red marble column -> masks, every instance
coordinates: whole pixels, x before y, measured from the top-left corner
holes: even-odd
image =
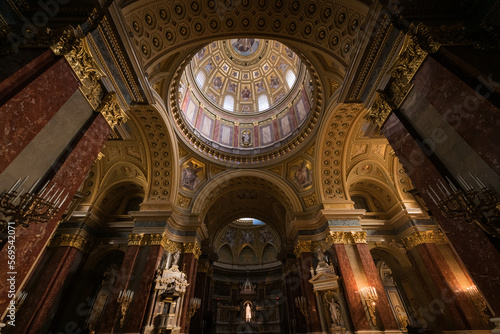
[[[455,302],[455,296],[442,273],[440,270],[440,266],[442,263],[435,262],[433,256],[429,252],[429,244],[422,244],[416,246],[414,250],[417,252],[432,282],[436,288],[439,295],[435,296],[444,306],[444,317],[447,321],[447,330],[463,330],[468,328]],[[410,253],[415,256],[411,251]]]
[[[313,254],[310,252],[304,252],[300,254],[298,259],[299,273],[299,277],[301,281],[302,289],[302,293],[305,297],[309,305],[309,332],[322,332],[321,324],[318,307],[313,285],[308,281],[312,278],[311,275],[311,266],[313,262]]]
[[[446,218],[432,201],[428,194],[430,187],[436,188],[437,180],[444,182],[439,173],[398,118],[396,114],[392,113],[387,120],[382,129],[384,134],[393,148],[415,186],[420,192],[430,210],[465,266],[478,288],[483,294],[491,307],[496,314],[500,314],[500,289],[498,289],[498,277],[500,277],[500,254],[486,236],[484,231],[474,223],[469,223],[462,220]]]
[[[53,184],[60,188],[64,187],[69,196],[68,198],[72,198],[85,178],[108,136],[111,131],[108,124],[99,113],[54,176],[48,186],[49,188]],[[17,289],[21,289],[21,284],[37,262],[48,241],[56,228],[61,217],[70,201],[68,199],[61,208],[57,215],[49,222],[45,224],[33,224],[28,228],[18,228],[16,232],[16,253]],[[7,281],[8,275],[6,270],[0,272],[0,296],[6,296],[9,289]],[[8,258],[7,246],[0,251],[0,263],[3,267],[7,264]],[[0,299],[0,310],[5,310],[10,300],[4,299]]]
[[[24,320],[16,322],[16,326],[10,329],[8,333],[38,333],[42,332],[42,327],[47,323],[47,316],[53,306],[56,299],[61,291],[64,284],[82,261],[84,254],[78,249],[71,247],[59,247],[48,250],[44,256],[49,261],[41,261],[45,264],[41,271],[36,278],[36,283],[27,291],[28,295],[22,307],[16,317]]]
[[[344,244],[335,244],[334,247],[341,273],[342,282],[343,282],[347,296],[347,302],[355,331],[366,330],[370,330],[370,326],[367,319],[363,304],[359,295],[359,291],[349,259]]]
[[[486,94],[490,94],[486,88],[478,89],[473,89],[432,57],[427,57],[413,79],[414,89],[418,90],[420,96],[428,101],[458,133],[481,157],[493,170],[500,174],[500,165],[497,160],[500,150],[498,144],[500,140],[500,131],[498,131],[497,121],[500,110],[485,98]]]
[[[356,247],[358,251],[368,284],[376,289],[378,298],[376,305],[382,324],[385,330],[397,330],[399,327],[394,316],[379,275],[370,252],[367,244],[356,243]]]
[[[455,298],[455,303],[463,315],[469,326],[469,328],[476,329],[488,329],[478,316],[474,306],[466,295],[461,291],[461,287],[456,277],[444,257],[435,244],[424,244],[424,246],[435,263],[441,275],[449,287]]]
[[[120,306],[117,301],[120,291],[126,290],[129,282],[140,247],[136,245],[129,245],[126,252],[122,263],[117,281],[115,283],[114,288],[109,301],[104,311],[103,317],[99,329],[98,333],[113,333],[115,327],[120,328],[119,321],[120,323]]]
[[[129,308],[125,328],[125,332],[130,333],[139,333],[144,325],[144,318],[146,315],[146,311],[150,301],[152,285],[154,284],[157,269],[159,265],[164,251],[162,247],[158,245],[146,247],[141,247],[140,252],[147,252],[147,257],[145,263],[138,263],[134,269],[133,278],[135,284],[129,284],[128,289],[134,290],[134,298]]]
[[[9,165],[26,146],[41,130],[78,88],[80,84],[73,71],[65,59],[56,56],[49,50],[28,64],[16,73],[0,83],[0,173]]]
[[[184,302],[182,306],[180,328],[181,326],[181,333],[189,333],[190,319],[187,319],[188,308],[189,306],[189,301],[193,296],[196,282],[197,268],[198,259],[194,254],[190,253],[183,253],[183,270],[186,274],[186,278],[189,285],[184,295]]]

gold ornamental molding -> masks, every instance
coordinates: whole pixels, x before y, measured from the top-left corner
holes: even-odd
[[[115,92],[111,92],[104,94],[104,90],[100,80],[104,75],[100,70],[95,60],[88,47],[84,36],[77,36],[73,27],[65,28],[58,40],[51,47],[52,51],[59,56],[64,56],[81,83],[80,90],[87,100],[93,109],[102,114],[110,126],[113,127],[118,124],[126,123],[127,117],[125,113],[118,104],[117,97]]]
[[[295,248],[294,252],[297,258],[300,257],[301,254],[305,252],[310,252],[314,251],[312,249],[313,244],[312,241],[301,241],[299,240],[296,245]]]
[[[117,125],[122,124],[126,122],[128,118],[124,112],[119,105],[117,100],[117,96],[115,92],[107,92],[97,110],[97,112],[101,113],[111,128]]]
[[[344,232],[340,231],[336,232],[331,231],[329,236],[325,239],[325,243],[331,247],[332,245],[337,244],[349,244],[366,243],[366,232],[362,231],[358,232]]]
[[[57,42],[51,46],[52,51],[57,55],[65,57],[82,84],[80,88],[81,91],[95,111],[99,107],[103,94],[103,89],[101,84],[99,81],[104,74],[99,69],[85,42],[85,37],[76,37],[75,30],[71,27],[67,27],[63,32],[61,36]]]
[[[438,231],[429,231],[425,232],[416,232],[402,240],[405,247],[408,251],[419,245],[427,243],[440,244],[446,244],[446,240],[442,232]]]
[[[378,92],[373,104],[365,118],[381,127],[391,112],[391,111],[400,107],[412,87],[411,81],[429,53],[436,53],[440,46],[433,38],[428,27],[422,24],[416,25],[412,24],[407,35],[408,41],[406,46],[399,55],[391,73],[392,80],[389,86],[382,92]]]
[[[183,243],[183,252],[185,253],[189,253],[194,255],[197,260],[201,254],[201,249],[198,243],[196,242],[190,242],[188,243]]]
[[[173,253],[181,248],[179,243],[169,240],[166,234],[130,234],[129,239],[128,246],[162,246],[167,252]]]
[[[63,234],[61,235],[57,235],[52,238],[48,246],[51,247],[72,247],[77,249],[84,253],[89,253],[91,249],[92,241],[80,235],[75,235]]]

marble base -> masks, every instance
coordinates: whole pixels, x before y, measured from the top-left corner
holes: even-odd
[[[490,321],[491,322],[495,325],[495,328],[491,330],[491,333],[496,334],[500,334],[500,318],[491,318]]]

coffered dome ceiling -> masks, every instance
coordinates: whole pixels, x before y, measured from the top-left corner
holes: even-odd
[[[307,127],[311,128],[317,120],[312,111],[315,103],[314,88],[310,73],[300,58],[287,46],[277,41],[251,38],[212,41],[196,53],[184,70],[178,85],[178,110],[177,124],[186,139],[196,146],[204,145],[218,151],[241,157],[251,157],[254,163],[259,154],[277,150],[299,137],[301,141],[306,137],[303,130]]]

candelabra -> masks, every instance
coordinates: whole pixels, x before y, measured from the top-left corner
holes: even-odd
[[[62,198],[65,189],[54,189],[55,185],[47,189],[48,181],[41,190],[35,193],[34,190],[40,181],[39,178],[26,193],[22,187],[28,178],[28,175],[23,179],[18,179],[8,191],[4,191],[0,196],[0,220],[1,232],[5,232],[9,223],[14,222],[20,226],[27,227],[30,222],[39,223],[45,223],[54,217],[68,197],[68,194]]]
[[[485,300],[483,298],[475,285],[472,285],[465,290],[465,292],[469,297],[472,302],[478,311],[481,317],[481,318],[485,324],[489,324],[490,322],[489,317],[486,313],[487,307]]]
[[[457,174],[457,179],[464,190],[456,188],[454,184],[447,178],[449,187],[439,180],[437,187],[441,195],[431,187],[428,193],[433,202],[436,204],[445,216],[452,219],[461,218],[468,222],[473,222],[480,226],[483,230],[495,237],[500,238],[500,200],[497,194],[486,186],[478,177],[471,173],[469,173],[471,177],[477,184],[480,190],[477,190],[464,179],[461,175]]]
[[[20,308],[21,306],[24,302],[28,294],[27,292],[23,291],[22,291],[15,297],[14,301],[16,313]]]
[[[201,305],[201,299],[199,298],[191,298],[189,302],[187,317],[188,321],[193,316],[200,307]]]
[[[378,300],[378,296],[375,288],[370,286],[369,287],[365,287],[360,290],[362,295],[364,299],[370,316],[371,321],[375,327],[376,324],[376,316],[375,312],[376,308],[376,301]]]
[[[129,290],[123,291],[122,289],[119,294],[117,301],[120,305],[120,310],[122,318],[120,320],[120,328],[123,328],[124,326],[126,315],[133,297],[134,293],[133,291]]]
[[[295,304],[298,309],[299,307],[300,312],[307,318],[305,319],[309,319],[309,317],[308,306],[306,298],[303,296],[299,296],[295,298]]]

